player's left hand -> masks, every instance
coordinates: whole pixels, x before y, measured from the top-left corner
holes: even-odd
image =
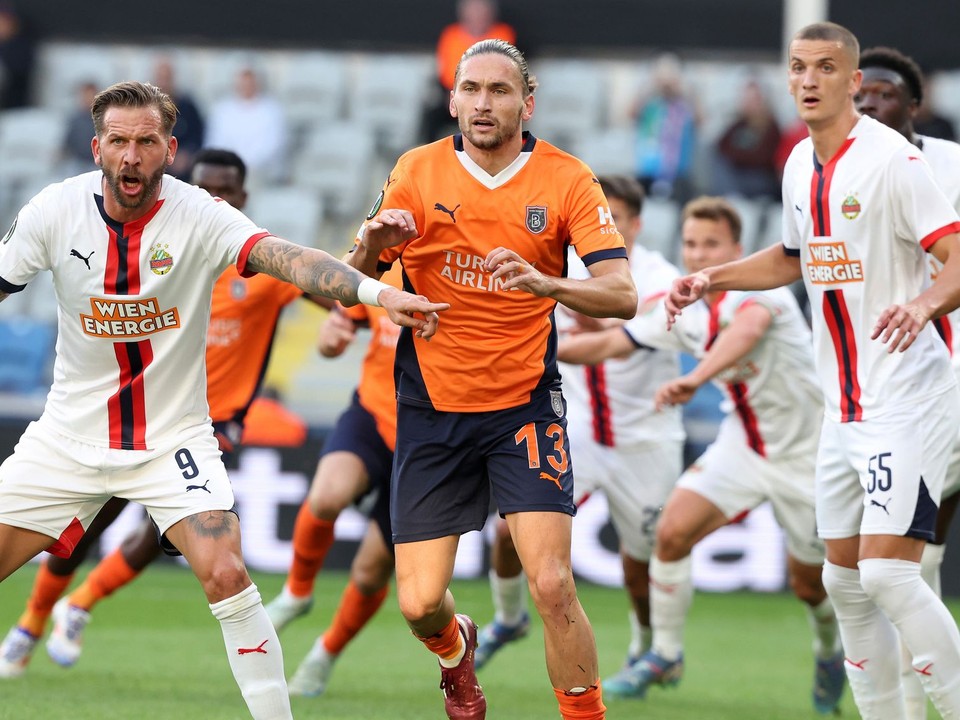
[[[874,340],[879,337],[882,342],[888,345],[888,352],[892,353],[898,349],[903,352],[911,346],[929,319],[925,312],[917,305],[908,303],[904,305],[893,305],[884,310],[878,319],[871,336]]]
[[[391,320],[399,326],[414,328],[416,336],[428,341],[437,331],[439,320],[438,313],[450,308],[449,303],[438,303],[432,302],[422,295],[414,295],[388,286],[380,291],[377,299],[379,303],[387,312]]]
[[[553,279],[540,273],[534,266],[512,250],[498,246],[488,254],[484,262],[484,268],[487,272],[491,272],[493,280],[502,280],[504,289],[508,290],[516,288],[539,297],[549,297],[553,289]]]

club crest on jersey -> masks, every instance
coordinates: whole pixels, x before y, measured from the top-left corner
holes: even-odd
[[[855,194],[849,194],[843,201],[841,205],[841,212],[844,217],[849,220],[855,219],[861,213],[861,206]]]
[[[149,263],[151,271],[156,275],[161,276],[169,273],[173,266],[174,260],[172,256],[167,251],[168,245],[164,244],[163,245],[157,244],[152,247],[150,251],[150,258]]]
[[[543,206],[527,206],[525,224],[527,229],[534,234],[539,234],[543,232],[547,224],[547,208]]]
[[[550,399],[552,408],[557,417],[563,417],[563,400],[561,391],[555,390],[550,390]]]
[[[12,224],[9,229],[0,241],[0,244],[7,244],[12,237],[15,230],[17,226],[18,216],[16,216]]]

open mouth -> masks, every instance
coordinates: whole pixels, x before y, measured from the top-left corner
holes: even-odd
[[[472,125],[477,128],[483,129],[486,128],[494,128],[495,124],[492,120],[485,118],[478,118],[473,120]]]
[[[120,187],[123,192],[128,195],[136,195],[142,190],[143,186],[142,180],[138,175],[128,174],[120,174]]]

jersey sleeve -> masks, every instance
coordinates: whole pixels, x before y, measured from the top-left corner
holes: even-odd
[[[423,232],[425,219],[421,203],[404,156],[402,156],[388,177],[381,191],[359,229],[355,243],[359,243],[366,225],[383,209],[399,209],[411,212],[419,232]],[[401,255],[404,247],[411,241],[407,241],[386,249],[381,253],[377,269],[384,273],[389,270],[395,260]]]
[[[801,239],[799,228],[797,227],[795,215],[800,204],[792,197],[792,179],[796,170],[796,148],[788,158],[784,168],[782,187],[782,215],[781,219],[782,241],[784,252],[789,256],[800,257]]]
[[[927,251],[940,238],[951,233],[960,232],[960,217],[935,180],[927,161],[917,149],[911,146],[897,151],[891,159],[888,169],[890,176],[890,191],[888,197],[892,200],[895,225],[898,236],[913,239]]]
[[[48,244],[49,234],[46,227],[43,207],[47,198],[55,191],[47,189],[33,199],[20,210],[9,229],[0,240],[0,291],[10,294],[21,291],[37,273],[51,267]]]
[[[197,189],[188,197],[198,214],[199,231],[204,241],[205,252],[212,265],[221,271],[235,262],[238,273],[244,277],[249,277],[255,273],[247,269],[247,256],[256,242],[270,234],[228,203],[217,198],[212,198],[204,191]]]
[[[785,309],[781,299],[783,298],[769,292],[761,291],[754,292],[741,292],[734,295],[732,293],[728,294],[726,302],[724,302],[724,310],[728,312],[731,318],[736,315],[739,311],[753,305],[759,305],[767,309],[774,318],[784,313]]]
[[[582,165],[578,176],[574,180],[567,220],[567,234],[573,247],[585,266],[604,260],[627,257],[623,239],[613,222],[607,200],[599,184],[586,165]]]

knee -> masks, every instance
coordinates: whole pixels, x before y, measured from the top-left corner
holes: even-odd
[[[312,515],[320,520],[325,520],[331,522],[335,521],[352,500],[352,498],[344,498],[337,494],[326,492],[320,492],[316,493],[311,493],[309,500],[309,507]]]
[[[208,567],[195,572],[209,601],[214,603],[234,596],[252,583],[241,559],[230,554],[225,554],[219,557]]]
[[[826,598],[826,590],[820,576],[818,568],[816,572],[792,572],[789,577],[789,586],[794,595],[801,601],[810,606],[816,606]]]
[[[555,614],[562,615],[566,612],[566,608],[576,596],[575,585],[571,568],[560,564],[556,564],[544,568],[538,571],[532,576],[528,575],[529,587],[531,598],[542,616]]]
[[[692,550],[692,544],[690,540],[690,534],[680,521],[675,520],[672,516],[662,516],[657,528],[656,537],[656,555],[660,560],[668,562],[680,560],[689,555]]]
[[[410,588],[398,587],[398,604],[402,614],[409,625],[416,627],[429,623],[429,620],[439,614],[442,608],[445,595],[445,591],[438,594],[425,593],[419,588]]]

